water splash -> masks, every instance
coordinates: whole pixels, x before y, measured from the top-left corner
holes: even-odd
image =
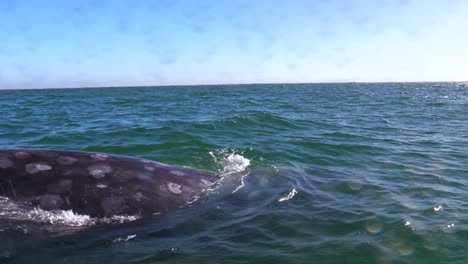
[[[440,205],[438,206],[433,208],[434,212],[439,212],[443,211],[443,207]]]
[[[240,179],[237,187],[231,193],[235,193],[245,186],[245,178],[249,173],[243,173],[240,178],[230,176],[239,175],[239,173],[245,172],[250,165],[250,160],[244,157],[241,152],[239,155],[236,151],[227,149],[221,149],[223,150],[210,151],[209,153],[213,158],[218,171],[218,175],[222,178],[218,183],[212,190],[217,189],[220,185],[223,182]]]
[[[243,153],[239,154],[232,150],[225,149],[221,150],[211,151],[209,153],[213,158],[216,166],[218,170],[220,176],[225,176],[244,171],[250,166],[250,160],[246,158],[242,155]]]
[[[84,215],[76,214],[71,210],[64,210],[46,211],[39,208],[35,208],[29,211],[25,211],[23,214],[26,218],[28,220],[36,222],[52,224],[52,225],[56,224],[69,226],[74,227],[91,226],[95,224],[95,220],[88,215]]]
[[[102,223],[122,223],[134,221],[140,218],[139,216],[116,215],[116,216],[100,218],[94,218],[88,215],[77,214],[71,210],[55,210],[49,211],[34,207],[28,206],[24,204],[15,202],[6,197],[0,197],[0,207],[2,210],[0,213],[0,218],[5,218],[10,220],[25,221],[29,221],[37,223],[75,227],[87,227]]]
[[[223,174],[227,175],[239,172],[245,171],[246,169],[250,164],[250,160],[238,154],[230,154],[227,158],[223,160]]]

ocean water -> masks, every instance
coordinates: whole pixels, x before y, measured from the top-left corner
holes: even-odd
[[[162,162],[218,172],[223,176],[221,185],[196,203],[163,214],[121,224],[81,226],[88,218],[67,212],[52,216],[38,210],[25,214],[31,219],[0,218],[0,263],[344,263],[468,263],[468,83],[381,83],[369,84],[352,83],[348,84],[245,85],[217,86],[34,90],[0,90],[0,148],[45,148],[104,152],[146,158]],[[0,207],[0,216],[8,209]]]

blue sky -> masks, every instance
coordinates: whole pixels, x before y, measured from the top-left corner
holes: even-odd
[[[62,87],[163,85],[234,83],[378,81],[468,81],[468,1],[462,0],[314,0],[293,0],[287,1],[265,0],[137,0],[133,1],[105,0],[0,0],[0,89]]]

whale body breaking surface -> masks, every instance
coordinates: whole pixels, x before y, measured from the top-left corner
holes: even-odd
[[[71,210],[75,213],[95,217],[109,217],[126,215],[143,217],[159,213],[185,205],[196,200],[201,194],[215,183],[220,178],[215,174],[210,172],[171,165],[143,159],[92,152],[18,149],[0,149],[0,196],[22,205],[47,211],[62,210]]]

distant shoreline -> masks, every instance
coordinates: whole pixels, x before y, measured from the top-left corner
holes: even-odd
[[[176,85],[178,84],[170,85],[154,85],[132,86],[126,86],[122,85],[114,86],[99,86],[95,87],[93,86],[71,87],[58,87],[36,88],[14,88],[0,89],[0,91],[23,90],[48,90],[71,89],[95,89],[118,88],[162,88],[185,87],[215,86],[241,86],[264,85],[292,85],[315,84],[379,84],[395,84],[402,83],[400,84],[415,83],[468,83],[468,81],[378,81],[374,82],[358,81],[359,82],[351,81],[341,82],[308,82],[286,83],[230,83],[208,84],[190,84]]]

